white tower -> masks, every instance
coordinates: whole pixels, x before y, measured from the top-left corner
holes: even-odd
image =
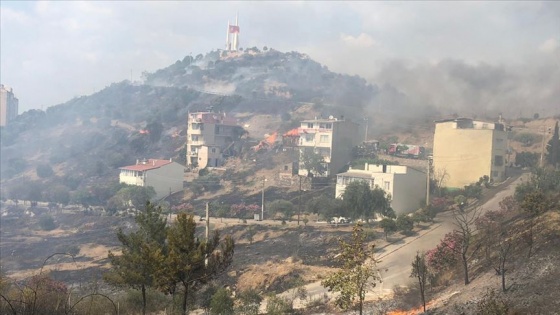
[[[229,51],[238,51],[239,47],[239,33],[240,31],[238,21],[238,16],[236,13],[236,18],[235,25],[231,25],[229,20],[228,19],[228,24],[226,40],[226,50]]]

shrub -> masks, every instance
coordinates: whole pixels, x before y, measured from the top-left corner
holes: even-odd
[[[44,214],[46,215],[42,215],[39,219],[39,225],[42,230],[49,231],[56,229],[57,225],[54,220],[54,218],[50,215]]]
[[[226,315],[233,314],[233,310],[234,302],[228,290],[224,288],[219,288],[216,292],[212,297],[210,304],[211,314]]]
[[[274,295],[273,295],[268,298],[268,299],[266,307],[266,313],[270,315],[277,315],[292,314],[293,312],[293,308],[292,303],[285,298]]]
[[[505,315],[509,314],[509,307],[506,301],[497,294],[495,290],[489,290],[483,297],[479,302],[477,306],[477,314],[482,315]]]
[[[413,219],[406,215],[399,215],[396,220],[396,226],[399,231],[401,231],[401,233],[406,235],[411,233],[413,228]]]
[[[46,178],[51,177],[54,173],[54,172],[51,166],[47,164],[41,164],[36,167],[36,173],[38,177],[42,178]]]

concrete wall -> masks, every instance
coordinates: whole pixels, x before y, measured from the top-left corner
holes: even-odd
[[[425,200],[427,185],[427,174],[408,167],[408,174],[395,174],[393,186],[393,190],[391,206],[397,214],[403,214],[412,212],[418,210],[422,201]]]
[[[480,177],[487,175],[496,181],[502,181],[505,177],[505,165],[507,142],[507,136],[505,131],[491,129],[457,128],[455,121],[436,123],[434,139],[433,159],[434,171],[434,176],[440,176],[445,171],[448,176],[443,186],[458,188],[463,188],[464,186],[478,181]],[[504,162],[502,166],[495,166],[495,155],[501,156]]]
[[[147,171],[145,175],[145,186],[152,186],[156,192],[156,196],[158,199],[167,196],[170,192],[173,193],[184,189],[183,188],[184,166],[176,162],[172,162],[159,168]]]

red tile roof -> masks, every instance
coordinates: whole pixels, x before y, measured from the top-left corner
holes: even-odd
[[[120,168],[120,169],[136,171],[145,171],[159,168],[165,165],[172,163],[173,162],[169,160],[153,159],[149,159],[145,161],[140,161],[135,165],[125,166]]]

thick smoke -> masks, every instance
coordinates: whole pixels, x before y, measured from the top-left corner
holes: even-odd
[[[509,118],[530,117],[536,112],[541,116],[551,116],[560,114],[560,65],[559,58],[560,50],[556,48],[556,54],[521,65],[493,65],[486,63],[470,64],[460,60],[446,59],[434,64],[422,63],[411,64],[401,60],[394,60],[383,63],[379,71],[371,80],[385,87],[371,109],[382,107],[397,109],[403,106],[408,107],[407,115],[425,114],[426,109],[439,111],[443,115],[456,114],[461,116],[496,117],[500,113]]]

